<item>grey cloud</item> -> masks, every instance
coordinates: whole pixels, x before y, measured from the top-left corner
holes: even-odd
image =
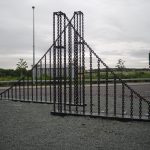
[[[38,58],[43,55],[52,43],[52,12],[61,10],[65,12],[71,18],[73,11],[80,10],[84,12],[85,16],[85,37],[86,41],[90,43],[91,47],[110,65],[115,63],[119,56],[128,60],[132,60],[137,57],[142,59],[140,64],[136,63],[137,67],[145,67],[147,64],[147,54],[150,47],[150,36],[149,32],[150,22],[149,16],[150,12],[150,0],[100,0],[102,1],[96,0],[78,0],[74,1],[66,0],[57,0],[53,1],[45,0],[28,0],[24,1],[16,0],[0,0],[0,54],[1,58],[0,61],[1,67],[11,67],[15,65],[17,57],[22,57],[26,56],[30,64],[32,63],[32,8],[31,10],[32,5],[35,5],[35,18],[36,28],[35,32],[36,38],[36,54]],[[6,63],[5,59],[7,58],[9,53],[9,62]],[[132,67],[133,63],[127,64]],[[111,60],[111,63],[108,62]],[[8,64],[10,61],[10,65]]]
[[[136,50],[132,50],[128,51],[128,55],[132,57],[134,57],[138,59],[140,58],[144,59],[142,58],[148,58],[148,52],[150,52],[146,49],[140,49]]]

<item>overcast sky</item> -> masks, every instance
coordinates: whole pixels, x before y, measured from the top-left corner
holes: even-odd
[[[27,62],[30,67],[32,63],[32,6],[35,6],[35,28],[36,61],[45,53],[52,43],[52,13],[55,11],[63,11],[71,18],[74,11],[80,10],[84,13],[85,17],[85,39],[98,55],[105,61],[108,66],[113,67],[115,66],[119,58],[125,60],[125,66],[127,67],[148,68],[148,55],[150,48],[150,0],[0,0],[0,68],[15,68],[19,58],[24,58]]]

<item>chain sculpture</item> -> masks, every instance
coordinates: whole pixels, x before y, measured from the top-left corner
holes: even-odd
[[[74,12],[73,17],[69,20],[65,13],[61,12],[53,12],[53,43],[52,45],[43,56],[37,63],[28,73],[28,74],[19,80],[7,89],[0,93],[0,100],[9,100],[27,102],[42,103],[53,104],[53,111],[50,113],[57,115],[77,115],[108,118],[115,119],[124,119],[137,120],[150,121],[150,102],[143,97],[134,90],[115,74],[112,69],[107,66],[93,50],[87,43],[84,38],[84,14],[80,11],[76,11],[78,12]],[[32,75],[34,70],[35,77],[34,79]]]

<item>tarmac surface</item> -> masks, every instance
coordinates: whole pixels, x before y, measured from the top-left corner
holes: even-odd
[[[0,150],[150,150],[150,122],[122,122],[118,121],[108,120],[97,118],[81,117],[69,116],[63,117],[50,115],[51,107],[50,105],[46,104],[25,103],[8,101],[0,101]]]

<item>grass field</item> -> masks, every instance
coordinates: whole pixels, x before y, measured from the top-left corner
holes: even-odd
[[[134,78],[132,79],[137,78],[150,78],[150,71],[122,71],[124,72],[118,71],[114,71],[115,74],[119,77],[123,79],[130,79]],[[106,72],[102,71],[101,73],[100,71],[100,77],[101,79],[105,79],[106,77]],[[98,73],[97,72],[93,72],[92,74],[92,78],[95,79],[99,78],[98,77]],[[110,72],[108,72],[108,77],[109,79],[113,79],[114,77],[114,75]],[[88,73],[86,73],[85,76],[86,79],[89,79],[90,78],[90,74]]]
[[[119,77],[123,79],[128,79],[143,78],[150,78],[150,71],[138,71],[134,70],[136,71],[122,71],[124,72],[118,71],[114,71],[115,74]],[[8,76],[0,76],[0,81],[5,81],[18,80],[19,78],[20,77]],[[92,74],[92,79],[97,79],[98,77],[98,73],[95,71],[93,71]],[[100,73],[100,77],[101,79],[105,79],[106,77],[106,72],[102,71]],[[85,72],[85,79],[90,79],[90,73],[86,71]],[[108,77],[109,79],[113,79],[114,77],[114,75],[110,72],[108,72]],[[45,80],[45,76],[43,73],[42,78],[43,80]],[[47,76],[46,75],[46,79],[48,80],[51,78]],[[37,79],[40,80],[41,78]],[[31,77],[30,78],[31,80]]]

